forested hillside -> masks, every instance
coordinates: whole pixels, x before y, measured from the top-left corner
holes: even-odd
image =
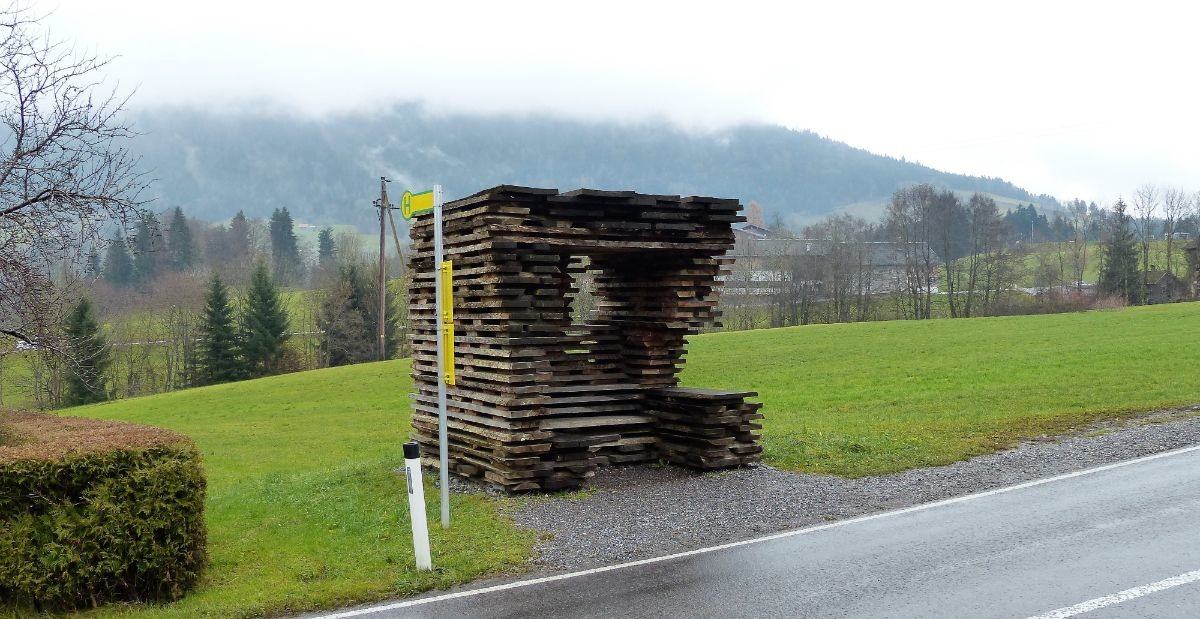
[[[663,122],[588,122],[533,116],[435,115],[408,104],[378,114],[348,114],[317,119],[258,113],[223,113],[186,109],[142,110],[134,116],[140,135],[134,144],[156,182],[153,189],[161,209],[181,204],[193,215],[212,220],[226,219],[242,208],[250,217],[267,217],[275,208],[288,207],[298,221],[318,224],[353,223],[367,226],[372,220],[371,200],[377,195],[376,179],[383,173],[396,181],[397,188],[443,183],[449,198],[461,197],[485,187],[504,183],[563,188],[588,187],[682,194],[729,196],[761,203],[768,214],[777,213],[792,224],[819,217],[847,205],[884,200],[898,187],[922,181],[962,191],[981,191],[1022,201],[1042,201],[1004,180],[950,174],[901,160],[880,156],[817,135],[769,125],[744,125],[713,132],[691,132]]]

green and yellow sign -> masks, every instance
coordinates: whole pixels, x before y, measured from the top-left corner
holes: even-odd
[[[429,190],[418,193],[414,193],[406,190],[401,199],[401,209],[403,217],[408,219],[432,210],[434,206],[434,190]]]

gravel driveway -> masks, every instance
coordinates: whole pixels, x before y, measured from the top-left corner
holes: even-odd
[[[701,475],[671,466],[603,467],[585,490],[565,496],[544,495],[521,498],[511,514],[518,525],[546,532],[534,567],[547,571],[573,570],[672,553],[820,523],[957,496],[1200,443],[1200,407],[1156,412],[1125,423],[1108,422],[1091,426],[1071,435],[1030,441],[1014,449],[949,465],[869,478],[853,479],[786,472],[763,466]]]

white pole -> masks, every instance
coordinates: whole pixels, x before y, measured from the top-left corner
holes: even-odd
[[[440,460],[439,474],[440,478],[440,496],[441,520],[443,528],[450,528],[449,496],[448,448],[447,419],[447,402],[445,366],[447,355],[444,345],[443,328],[443,299],[441,267],[443,259],[442,220],[442,185],[434,185],[434,205],[433,209],[434,227],[434,243],[435,309],[436,313],[438,392],[438,420]]]
[[[408,494],[408,502],[413,540],[414,553],[418,569],[427,571],[432,569],[423,487],[422,469],[420,459],[418,442],[408,442],[403,446]]]

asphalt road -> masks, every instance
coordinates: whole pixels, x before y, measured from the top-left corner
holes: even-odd
[[[482,590],[434,596],[351,611],[356,616],[381,617],[1025,617],[1037,616],[1136,617],[1200,617],[1200,449],[1192,448],[981,494],[831,524],[679,556],[495,586]]]

